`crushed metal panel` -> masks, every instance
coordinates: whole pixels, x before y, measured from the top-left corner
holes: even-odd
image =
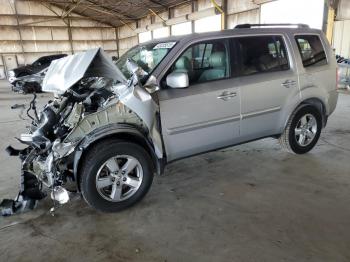
[[[94,113],[88,115],[84,117],[65,139],[64,141],[65,143],[72,142],[77,142],[84,138],[88,134],[94,130],[112,123],[128,123],[136,125],[142,127],[144,122],[133,112],[129,108],[125,106],[121,103],[117,102],[117,103],[112,104],[104,109]]]
[[[126,82],[126,79],[120,71],[113,63],[110,57],[100,48],[96,49],[92,49],[85,52],[72,55],[56,60],[52,62],[44,79],[42,90],[46,92],[53,92],[58,94],[62,94],[81,79],[84,77],[95,76],[110,78],[111,79],[122,82]]]

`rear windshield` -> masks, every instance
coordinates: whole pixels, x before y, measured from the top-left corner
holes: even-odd
[[[304,67],[319,66],[327,64],[327,61],[325,52],[321,41],[318,35],[296,35],[295,38],[297,42],[299,50],[302,60]]]

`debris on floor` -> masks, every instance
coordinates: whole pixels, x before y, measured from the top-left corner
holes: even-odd
[[[11,106],[11,109],[25,108],[25,104],[15,104]]]
[[[13,215],[21,206],[21,203],[11,199],[2,199],[4,200],[0,203],[0,207],[1,215],[4,216],[9,216]]]

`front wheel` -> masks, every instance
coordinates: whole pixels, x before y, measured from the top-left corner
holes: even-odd
[[[309,152],[316,144],[320,136],[322,128],[322,116],[319,111],[314,106],[308,105],[303,105],[292,114],[283,133],[279,139],[281,146],[289,151],[298,154],[303,154]]]
[[[96,209],[106,212],[113,212],[120,211],[131,206],[141,200],[149,190],[153,180],[153,171],[150,157],[146,150],[137,144],[120,140],[105,140],[93,146],[87,153],[83,160],[81,174],[80,183],[82,194],[87,203]]]

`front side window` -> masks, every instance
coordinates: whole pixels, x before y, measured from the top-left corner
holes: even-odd
[[[229,65],[228,46],[226,40],[222,40],[220,41],[211,41],[195,44],[188,48],[177,60],[171,68],[169,72],[183,72],[187,73],[189,77],[190,85],[192,84],[201,83],[214,80],[217,80],[229,77]]]
[[[133,48],[126,52],[116,63],[116,64],[125,76],[126,78],[130,78],[131,76],[126,66],[126,60],[129,58],[138,64],[143,70],[145,74],[141,79],[141,83],[148,78],[148,76],[156,67],[169,52],[177,42],[159,42],[157,43],[152,43],[144,45],[140,45]]]
[[[282,36],[255,36],[253,37],[241,37],[234,40],[237,53],[240,63],[238,74],[242,76],[250,75],[260,73],[272,72],[284,70],[289,70],[289,65],[288,58],[285,46],[283,40]]]
[[[320,38],[316,35],[297,35],[295,38],[297,42],[299,50],[302,60],[304,67],[317,66],[319,66],[327,64],[327,61],[325,52],[322,44]]]

